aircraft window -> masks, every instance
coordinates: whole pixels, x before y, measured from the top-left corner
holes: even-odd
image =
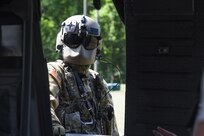
[[[1,25],[0,28],[0,56],[22,56],[22,26],[20,25]]]

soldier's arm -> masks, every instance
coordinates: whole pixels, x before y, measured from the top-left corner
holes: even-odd
[[[109,114],[110,117],[108,118],[111,118],[111,135],[114,136],[119,136],[119,135],[116,119],[114,110],[114,106],[113,103],[114,105],[112,98],[112,97],[109,91],[108,86],[105,80],[103,80],[105,86],[107,90],[106,92],[108,92],[107,96],[106,97],[107,102],[107,106],[111,106],[113,110],[110,114],[109,112],[110,116]]]
[[[52,122],[55,122],[61,124],[58,118],[55,113],[55,109],[58,107],[59,103],[58,95],[61,85],[61,78],[58,73],[56,68],[52,65],[48,63],[49,80],[50,98],[50,103],[51,107],[50,107],[52,119]]]
[[[108,130],[112,136],[119,136],[119,134],[117,126],[116,119],[114,111],[114,107],[113,103],[112,96],[109,91],[106,81],[103,79],[102,83],[103,82],[104,89],[103,91],[102,89],[104,97],[102,101],[103,106],[108,114],[107,115],[109,120],[110,126],[109,130]]]
[[[109,94],[109,90],[107,84],[107,83],[99,74],[99,73],[90,69],[89,70],[89,71],[92,75],[94,79],[96,79],[99,86],[98,87],[100,91],[101,95],[100,105],[103,107],[106,107],[108,105],[113,107],[112,97],[110,93]]]
[[[103,86],[103,91],[102,89],[103,93],[102,91],[103,99],[104,100],[102,100],[104,104],[108,106],[112,106],[113,108],[113,104],[112,97],[109,91],[107,83],[103,78],[102,82]]]
[[[177,135],[161,127],[158,127],[154,130],[153,131],[154,136],[177,136]]]
[[[199,109],[197,117],[195,123],[193,131],[193,135],[191,136],[204,136],[204,106],[203,108],[204,104],[204,100],[202,98],[201,102],[202,101],[199,106]]]
[[[203,70],[202,76],[200,90],[200,100],[198,106],[198,113],[197,113],[194,127],[193,132],[193,136],[204,136],[204,72]]]
[[[197,123],[195,128],[194,131],[193,136],[203,136],[204,134],[204,121],[199,122]]]

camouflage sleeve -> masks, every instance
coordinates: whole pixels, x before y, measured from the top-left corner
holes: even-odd
[[[89,71],[92,75],[94,79],[96,79],[99,84],[98,88],[99,88],[101,95],[102,99],[101,97],[101,101],[100,103],[102,107],[111,106],[113,107],[113,103],[111,93],[110,95],[109,90],[107,84],[107,82],[99,75],[100,74],[90,69],[89,70]]]
[[[102,92],[103,90],[102,95],[104,97],[101,103],[104,107],[109,106],[113,107],[113,103],[111,94],[109,92],[108,85],[107,87],[107,83],[103,78],[102,81],[103,87],[104,85]]]
[[[58,95],[59,91],[61,88],[62,77],[61,76],[59,72],[61,71],[59,71],[59,67],[55,62],[51,62],[47,64],[49,76],[49,81],[50,97],[51,107],[50,107],[52,119],[53,122],[57,122],[57,123],[61,124],[58,118],[55,113],[55,109],[58,107],[59,103]]]
[[[113,136],[119,136],[119,134],[117,126],[116,119],[114,111],[114,107],[111,94],[110,95],[109,91],[106,81],[103,79],[98,75],[98,77],[102,85],[100,91],[101,89],[101,93],[102,97],[100,105],[101,105],[102,111],[105,111],[107,114],[107,118],[108,116],[109,120],[107,124],[108,125],[107,128],[107,133]]]
[[[117,126],[116,119],[114,111],[114,107],[111,94],[110,95],[109,90],[107,84],[105,80],[103,80],[104,90],[105,88],[104,93],[106,93],[104,99],[102,103],[105,104],[104,106],[106,109],[110,107],[113,111],[109,114],[112,114],[107,116],[112,116],[110,117],[111,119],[109,125],[110,125],[109,128],[108,132],[113,136],[119,136],[119,134]]]

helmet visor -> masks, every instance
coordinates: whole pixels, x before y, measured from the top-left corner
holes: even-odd
[[[75,34],[71,33],[73,34],[67,33],[69,34],[65,34],[64,37],[64,41],[63,39],[64,44],[71,48],[78,48],[81,44],[83,45],[85,49],[90,50],[92,50],[98,47],[98,42],[99,38],[94,36],[82,36],[84,37],[77,35],[79,34]]]
[[[71,48],[76,48],[83,42],[83,38],[77,35],[78,34],[72,34],[68,33],[64,35],[64,41],[63,39],[64,44]]]
[[[84,42],[83,46],[84,44],[85,49],[89,50],[93,50],[93,49],[97,48],[98,44],[98,38],[93,36],[89,36],[85,38]]]

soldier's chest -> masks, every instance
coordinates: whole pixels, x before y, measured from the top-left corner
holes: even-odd
[[[96,85],[95,85],[93,77],[90,76],[86,77],[81,77],[72,73],[68,72],[70,73],[66,73],[65,76],[64,88],[60,93],[60,103],[65,103],[69,105],[74,104],[72,103],[77,103],[79,106],[79,104],[84,102],[85,101],[89,102],[92,105],[96,105],[97,101],[98,101],[96,97]]]

